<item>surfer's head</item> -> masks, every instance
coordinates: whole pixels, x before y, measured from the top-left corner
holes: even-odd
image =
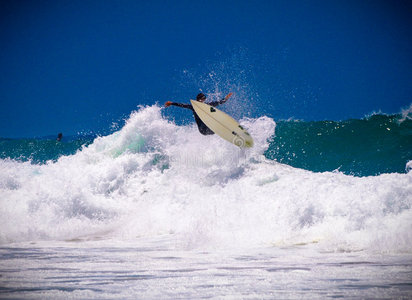
[[[206,100],[206,96],[202,93],[199,93],[196,98],[196,100],[200,102],[204,102]]]

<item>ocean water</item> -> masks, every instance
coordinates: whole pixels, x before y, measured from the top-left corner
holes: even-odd
[[[55,161],[62,156],[73,155],[84,146],[86,146],[93,142],[96,136],[88,135],[84,136],[84,135],[64,137],[61,141],[57,141],[56,136],[49,136],[38,138],[22,138],[20,139],[0,138],[0,159],[11,159],[22,162],[25,161],[29,161],[34,164],[43,164],[49,161]]]
[[[265,158],[295,167],[316,172],[338,171],[348,175],[361,176],[379,175],[385,173],[406,173],[406,165],[412,158],[412,121],[411,108],[400,114],[389,115],[383,114],[376,114],[360,119],[353,119],[342,121],[324,121],[308,122],[296,120],[281,120],[276,123],[276,132],[269,136],[267,148],[264,153]],[[54,136],[27,139],[14,139],[0,138],[0,159],[10,159],[22,162],[29,161],[35,164],[44,164],[50,161],[55,161],[62,156],[72,155],[94,141],[97,135],[80,135],[66,137],[59,143]]]
[[[122,128],[109,135],[97,137],[77,137],[57,142],[52,139],[0,139],[0,298],[176,299],[221,298],[271,299],[278,298],[412,298],[412,208],[411,121],[409,113],[390,115],[376,114],[361,120],[334,122],[275,121],[268,117],[242,119],[241,123],[253,136],[256,145],[250,150],[242,150],[216,136],[201,136],[194,125],[177,125],[162,116],[162,108],[155,105],[141,108],[132,113]]]
[[[292,166],[317,172],[321,172],[337,170],[349,175],[362,176],[368,176],[386,173],[404,173],[406,164],[412,157],[412,119],[402,119],[402,115],[390,115],[377,114],[359,120],[306,122],[296,121],[283,121],[277,122],[276,133],[269,148],[265,153],[266,157]]]

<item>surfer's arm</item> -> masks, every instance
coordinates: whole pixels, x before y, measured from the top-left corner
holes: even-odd
[[[222,99],[218,101],[214,101],[206,104],[210,104],[208,105],[215,107],[226,102],[228,100],[225,98]]]
[[[208,103],[209,105],[214,106],[214,107],[224,103],[232,96],[232,93],[230,93],[222,99],[221,100]]]
[[[192,105],[188,104],[176,103],[169,101],[165,103],[165,106],[168,107],[172,105],[173,106],[181,107],[184,108],[193,110],[193,109]]]

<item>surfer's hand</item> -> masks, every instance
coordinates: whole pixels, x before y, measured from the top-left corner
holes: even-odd
[[[165,107],[169,107],[172,103],[171,101],[168,101],[165,103]]]
[[[229,93],[229,94],[225,96],[224,100],[226,101],[231,97],[233,93]]]

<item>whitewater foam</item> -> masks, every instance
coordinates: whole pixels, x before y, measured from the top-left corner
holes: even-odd
[[[256,144],[251,150],[242,150],[216,136],[201,136],[194,125],[178,126],[162,117],[162,109],[156,105],[141,108],[131,114],[124,127],[111,135],[99,137],[73,155],[60,157],[59,161],[38,165],[10,160],[0,160],[0,243],[4,244],[23,241],[94,239],[113,239],[124,240],[168,236],[176,248],[219,248],[268,246],[287,247],[312,243],[324,251],[343,251],[408,252],[412,249],[412,172],[358,178],[337,172],[315,173],[291,167],[266,159],[263,154],[268,146],[267,140],[274,134],[276,123],[268,117],[242,119],[241,124],[252,134]]]
[[[411,103],[408,108],[402,109],[401,112],[401,118],[399,120],[400,124],[401,123],[407,120],[412,120],[412,103]]]

